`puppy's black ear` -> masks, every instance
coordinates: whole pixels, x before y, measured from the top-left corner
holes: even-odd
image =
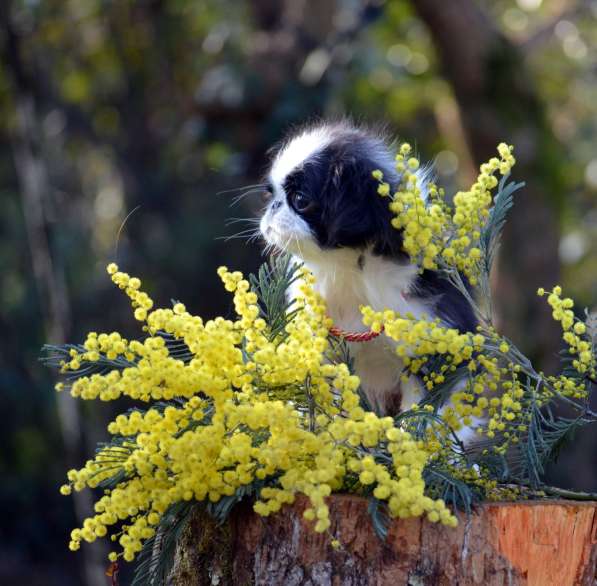
[[[325,187],[326,193],[326,200],[329,204],[328,217],[328,247],[364,247],[373,246],[374,253],[398,258],[403,255],[402,248],[402,234],[391,226],[392,215],[389,209],[390,198],[381,196],[378,192],[379,182],[371,175],[378,167],[367,156],[350,152],[343,149],[331,157],[328,176]]]

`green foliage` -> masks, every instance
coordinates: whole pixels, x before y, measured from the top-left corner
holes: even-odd
[[[507,182],[508,176],[506,175],[501,178],[488,221],[481,235],[481,248],[483,255],[483,270],[488,277],[490,275],[494,260],[498,250],[502,231],[506,221],[507,214],[514,204],[513,193],[524,186],[524,182],[517,183],[513,182]]]
[[[542,409],[534,406],[529,426],[528,434],[525,439],[510,456],[510,462],[511,470],[509,476],[510,480],[521,485],[527,485],[534,489],[539,490],[545,487],[544,477],[546,465],[550,462],[556,460],[564,446],[572,440],[580,428],[597,421],[597,417],[582,413],[573,418],[555,415],[552,408],[548,406]]]
[[[430,465],[425,469],[424,474],[426,485],[430,495],[434,498],[441,498],[447,503],[459,510],[463,510],[467,515],[471,514],[473,505],[481,500],[480,490],[478,486],[466,483],[456,477],[446,469],[435,465]]]
[[[291,308],[287,293],[288,289],[298,278],[297,272],[301,265],[294,262],[290,255],[285,254],[272,256],[268,263],[264,263],[259,269],[256,275],[250,274],[249,281],[259,298],[261,317],[271,326],[271,340],[278,339],[283,342],[285,335],[285,326],[296,316],[297,310]]]
[[[369,497],[368,512],[370,516],[375,533],[381,541],[385,541],[388,533],[391,522],[391,519],[388,513],[386,504],[375,497]]]
[[[186,363],[191,360],[193,355],[186,344],[181,340],[176,338],[165,332],[160,332],[160,334],[165,340],[170,356]]]
[[[93,374],[104,374],[112,369],[121,370],[136,364],[121,356],[110,359],[103,354],[97,362],[86,364],[85,367],[75,372],[68,373],[65,378],[70,382],[75,380],[83,376],[89,376]],[[62,362],[70,360],[70,353],[72,349],[78,353],[85,352],[84,346],[77,344],[67,344],[62,345],[44,344],[41,351],[42,355],[40,361],[47,367],[59,370]]]
[[[131,586],[161,586],[168,583],[167,579],[173,564],[176,547],[195,509],[198,504],[184,502],[171,506],[165,514],[156,530],[156,534],[145,542],[142,550],[139,554],[134,576]]]
[[[244,499],[249,499],[256,496],[264,485],[266,485],[267,479],[255,481],[250,484],[237,489],[233,495],[224,497],[215,503],[209,502],[206,507],[207,512],[220,525],[224,524],[228,518],[234,507]]]

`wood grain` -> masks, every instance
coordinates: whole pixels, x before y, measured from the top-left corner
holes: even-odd
[[[381,542],[374,533],[364,498],[337,494],[329,499],[332,534],[343,544],[338,551],[331,546],[331,536],[314,533],[310,524],[301,517],[307,504],[304,498],[270,518],[263,518],[252,512],[250,505],[241,506],[233,513],[228,526],[218,527],[203,514],[198,514],[180,541],[170,582],[175,586],[214,584],[224,585],[345,586],[389,585],[428,586],[501,586],[505,585],[556,586],[594,585],[597,559],[597,503],[579,503],[562,501],[488,504],[480,507],[468,520],[464,516],[456,529],[446,528],[421,519],[397,520],[392,523],[386,542]]]

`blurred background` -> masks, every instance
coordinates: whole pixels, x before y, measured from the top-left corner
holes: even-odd
[[[231,237],[249,226],[226,221],[256,216],[261,201],[252,193],[233,206],[234,198],[260,179],[267,163],[267,149],[292,126],[317,117],[349,115],[362,122],[385,123],[391,133],[416,145],[424,160],[434,160],[440,182],[450,191],[470,185],[479,163],[489,158],[500,140],[516,145],[515,179],[527,181],[508,226],[495,281],[501,328],[548,371],[556,368],[559,334],[533,292],[560,282],[581,307],[595,308],[597,296],[597,1],[575,0],[387,0],[2,0],[0,7],[0,391],[0,583],[8,585],[106,585],[104,550],[88,546],[75,555],[67,550],[68,534],[90,506],[91,496],[61,497],[57,491],[68,468],[82,463],[105,434],[105,424],[118,406],[83,404],[53,392],[54,376],[38,362],[41,344],[80,341],[89,329],[138,335],[126,298],[109,282],[104,266],[115,258],[119,227],[132,210],[118,241],[117,260],[126,271],[141,277],[157,303],[168,305],[171,298],[183,300],[191,311],[207,317],[231,312],[214,270],[221,263],[248,272],[261,263],[261,244]],[[568,448],[550,472],[550,481],[566,487],[597,490],[597,434],[589,429]]]

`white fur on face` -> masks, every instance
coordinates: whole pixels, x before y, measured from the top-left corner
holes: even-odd
[[[279,250],[290,252],[302,258],[311,257],[318,254],[320,250],[309,226],[288,204],[285,196],[281,197],[276,195],[269,205],[260,222],[260,230],[267,243]]]
[[[328,146],[332,139],[331,129],[325,125],[302,133],[295,137],[282,148],[274,160],[270,174],[270,179],[274,187],[281,187],[286,179],[294,170],[308,159]]]
[[[288,176],[308,159],[314,157],[328,145],[332,138],[330,130],[326,127],[320,127],[300,134],[283,147],[274,160],[269,176],[273,191],[273,197],[266,210],[260,222],[260,230],[267,243],[281,250],[287,251],[297,255],[304,260],[321,252],[309,226],[290,206],[284,188],[284,184]]]

